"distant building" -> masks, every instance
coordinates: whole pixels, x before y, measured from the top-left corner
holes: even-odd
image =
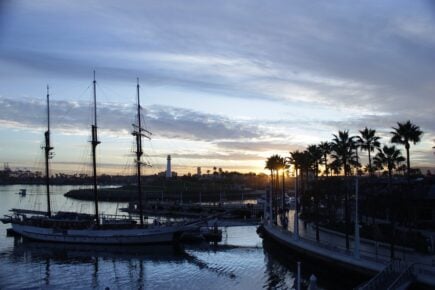
[[[199,176],[203,175],[201,173],[201,167],[197,167],[197,175]]]
[[[171,157],[169,154],[167,157],[167,163],[166,174],[166,178],[172,178],[171,162]]]

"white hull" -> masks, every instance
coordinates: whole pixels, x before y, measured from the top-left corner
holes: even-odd
[[[160,226],[144,228],[126,229],[102,229],[58,230],[51,228],[45,228],[20,224],[12,223],[12,227],[15,232],[27,238],[42,241],[67,243],[90,244],[139,244],[162,243],[172,243],[174,240],[174,235],[186,227],[180,226]]]

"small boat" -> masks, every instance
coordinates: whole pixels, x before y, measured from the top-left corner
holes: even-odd
[[[222,230],[218,229],[217,226],[211,227],[205,226],[207,227],[202,227],[191,231],[187,231],[183,232],[180,236],[180,241],[184,243],[192,243],[211,242],[216,243],[222,241]]]
[[[262,196],[258,198],[257,197],[256,203],[259,204],[264,205],[266,202],[266,196],[264,195]]]
[[[113,216],[100,214],[98,208],[98,200],[96,156],[96,147],[101,143],[98,139],[97,131],[96,83],[94,71],[93,91],[94,95],[94,119],[91,127],[92,136],[91,143],[92,147],[93,183],[95,214],[90,214],[71,212],[61,212],[53,213],[51,209],[50,196],[49,160],[54,156],[51,152],[52,148],[50,141],[50,119],[49,92],[47,86],[47,130],[45,134],[45,159],[46,181],[47,211],[38,211],[23,209],[11,209],[12,215],[6,215],[0,220],[4,223],[10,223],[14,232],[24,237],[40,241],[85,244],[139,244],[162,243],[171,243],[179,240],[181,232],[197,229],[204,219],[185,222],[159,224],[161,223],[149,224],[144,222],[142,201],[141,168],[144,164],[141,160],[142,152],[142,137],[150,138],[151,133],[144,129],[141,124],[141,112],[139,90],[139,79],[137,83],[137,124],[133,124],[133,130],[132,134],[135,138],[136,144],[136,151],[137,183],[139,210],[139,222],[128,217]]]
[[[27,190],[25,189],[20,189],[19,192],[15,193],[18,194],[22,197],[25,197],[27,193]]]
[[[296,200],[295,197],[291,196],[288,196],[286,193],[285,196],[285,200],[284,198],[285,204],[285,205],[291,208],[294,208],[296,204]]]

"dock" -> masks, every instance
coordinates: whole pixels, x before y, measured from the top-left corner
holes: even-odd
[[[198,218],[210,215],[221,214],[225,215],[225,218],[240,220],[252,220],[261,221],[263,214],[263,206],[258,204],[242,203],[186,203],[164,202],[147,202],[149,203],[144,207],[143,212],[145,215],[156,216]],[[138,214],[139,211],[136,203],[130,203],[127,208],[122,208],[119,210],[131,214]]]
[[[390,260],[387,256],[376,256],[369,252],[361,253],[357,258],[352,251],[341,248],[330,243],[326,244],[301,236],[296,236],[290,231],[278,225],[270,223],[265,223],[259,227],[260,234],[263,238],[272,240],[280,245],[287,251],[298,254],[304,257],[321,262],[328,265],[332,268],[339,268],[348,272],[367,277],[367,281],[355,288],[360,290],[379,289],[404,289],[412,283],[417,282],[431,287],[435,287],[435,256],[424,256],[424,259],[415,253],[413,259],[408,257],[407,261],[399,259]]]

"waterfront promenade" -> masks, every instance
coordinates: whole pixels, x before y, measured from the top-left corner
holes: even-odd
[[[314,225],[306,223],[302,220],[299,220],[299,235],[297,239],[293,233],[294,229],[294,211],[292,210],[286,213],[289,221],[287,228],[283,228],[280,224],[276,225],[265,224],[265,229],[267,234],[283,245],[312,257],[350,269],[357,272],[373,276],[375,274],[381,272],[391,264],[389,244],[381,243],[365,239],[360,239],[360,251],[359,258],[355,256],[354,251],[355,247],[354,240],[352,236],[349,251],[345,246],[345,239],[344,234],[326,229],[320,227],[320,240],[316,242],[316,233]],[[395,255],[396,261],[399,259],[404,266],[403,271],[409,268],[413,270],[416,280],[427,285],[435,286],[435,256],[433,253],[429,254],[420,254],[413,249],[397,246],[395,248]],[[398,277],[401,273],[397,273]]]

